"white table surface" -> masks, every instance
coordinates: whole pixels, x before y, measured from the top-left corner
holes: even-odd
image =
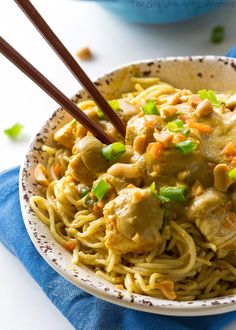
[[[236,27],[236,8],[225,8],[189,22],[172,26],[152,27],[128,24],[112,16],[97,5],[89,1],[51,0],[34,0],[33,2],[73,54],[81,47],[88,45],[96,56],[93,61],[81,63],[89,75],[93,78],[123,63],[135,60],[161,56],[184,55],[217,54],[224,54],[236,41],[235,31]],[[0,171],[19,164],[23,157],[31,136],[35,134],[44,122],[57,107],[53,101],[4,58],[0,55],[0,148],[1,152]],[[20,264],[4,247],[0,244],[0,329],[49,330],[68,330],[73,328],[50,302],[41,290]],[[79,88],[76,81],[42,39],[12,0],[0,0],[0,28],[1,34],[54,82],[69,96],[74,94]],[[3,134],[3,130],[18,121],[24,125],[24,136],[20,142],[12,142]],[[218,45],[214,45],[209,42],[209,38],[212,27],[219,23],[226,27],[226,40]],[[230,329],[235,329],[236,325],[230,325]]]

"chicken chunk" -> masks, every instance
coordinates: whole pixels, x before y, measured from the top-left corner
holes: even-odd
[[[212,134],[201,134],[199,138],[200,140],[203,152],[206,157],[208,161],[214,163],[225,162],[226,156],[221,152],[230,141],[236,148],[236,113],[227,111],[221,115],[215,112],[211,115],[207,117],[206,124],[213,128]]]
[[[228,254],[229,251],[236,250],[236,215],[231,209],[231,202],[225,193],[219,192],[213,189],[208,189],[201,195],[196,197],[193,203],[190,207],[187,214],[190,220],[194,220],[197,226],[202,233],[208,241],[215,245],[218,249],[217,254],[219,258],[223,257]]]
[[[185,155],[181,153],[174,148],[163,150],[158,157],[159,158],[155,158],[153,154],[147,151],[145,155],[147,173],[149,178],[153,181],[152,174],[153,172],[157,171],[157,177],[159,184],[164,185],[174,185],[177,183],[179,174],[184,171],[186,172],[185,182],[189,184],[193,183],[194,181],[198,180],[206,186],[210,186],[213,182],[213,176],[207,164],[200,148],[198,148],[195,152]]]
[[[139,252],[150,250],[154,248],[161,241],[161,237],[159,231],[162,225],[163,219],[163,212],[160,207],[159,202],[151,193],[149,189],[142,189],[134,187],[136,188],[126,188],[121,191],[117,197],[106,205],[104,209],[104,214],[106,226],[106,232],[105,243],[108,248],[118,253]]]

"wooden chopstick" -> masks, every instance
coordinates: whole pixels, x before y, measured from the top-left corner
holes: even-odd
[[[32,80],[42,89],[50,96],[69,113],[85,127],[95,136],[102,142],[108,144],[109,144],[115,141],[111,136],[107,135],[97,123],[93,121],[81,110],[54,85],[32,65],[21,55],[9,44],[0,36],[0,52],[6,57],[14,64]]]
[[[90,79],[77,62],[66,48],[55,34],[46,22],[29,0],[14,0],[49,44],[64,63],[81,84],[100,109],[103,111],[112,123],[123,136],[125,136],[126,128],[124,123],[115,112],[96,87]]]

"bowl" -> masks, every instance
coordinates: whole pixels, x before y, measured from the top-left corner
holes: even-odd
[[[219,7],[221,0],[217,0],[212,3],[208,0],[190,1],[174,0],[176,1],[169,0],[165,1],[147,0],[124,0],[114,1],[99,1],[99,4],[109,11],[127,21],[139,23],[150,24],[164,24],[175,23],[192,19],[193,18],[207,13]]]
[[[39,193],[34,177],[34,169],[38,163],[45,163],[45,156],[41,150],[42,144],[52,145],[53,133],[72,118],[62,109],[58,108],[32,140],[21,168],[20,179],[20,194],[21,206],[24,222],[32,242],[43,258],[59,273],[75,285],[95,296],[115,304],[143,311],[166,315],[189,316],[218,314],[230,311],[236,310],[236,295],[203,300],[189,301],[172,301],[136,294],[130,294],[126,291],[117,289],[114,285],[98,277],[90,270],[84,266],[71,266],[71,254],[54,240],[47,226],[39,220],[29,206],[29,199],[35,194]],[[123,92],[127,91],[131,88],[130,77],[137,74],[145,76],[157,76],[161,79],[179,88],[188,88],[194,91],[203,88],[217,90],[236,90],[236,60],[231,58],[211,56],[195,56],[193,57],[182,57],[160,58],[132,63],[123,66],[102,76],[95,83],[104,96],[109,99],[117,97]],[[75,102],[88,98],[84,91],[80,91],[71,99]]]

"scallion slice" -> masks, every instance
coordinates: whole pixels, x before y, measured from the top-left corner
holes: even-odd
[[[150,190],[154,197],[156,198],[162,202],[168,202],[170,201],[169,198],[159,195],[157,191],[155,186],[155,182],[153,182],[150,186]]]
[[[99,201],[103,199],[109,190],[110,186],[102,179],[98,181],[95,186],[92,190],[92,191],[98,200]]]
[[[4,134],[8,136],[9,138],[13,140],[17,138],[20,134],[23,128],[23,125],[19,124],[21,123],[17,123],[15,124],[9,128],[4,130]]]
[[[185,140],[187,141],[183,141],[178,143],[174,145],[176,149],[180,152],[185,155],[188,154],[189,154],[195,151],[197,147],[197,144],[190,140]]]
[[[220,102],[218,101],[214,91],[213,90],[209,90],[203,89],[204,90],[199,90],[198,92],[198,96],[199,96],[201,100],[207,99],[211,102],[213,106],[218,107],[220,107]]]
[[[170,186],[166,187],[161,187],[160,190],[159,195],[162,197],[169,199],[169,201],[178,202],[185,202],[186,200],[187,195],[188,191],[187,187],[183,186]]]
[[[236,167],[234,168],[231,170],[230,170],[228,174],[230,178],[234,180],[235,182],[236,180]]]
[[[97,110],[97,112],[98,118],[102,120],[105,119],[105,116],[103,112],[102,113],[102,109],[101,111],[98,107]]]
[[[159,115],[160,113],[155,102],[151,100],[147,100],[145,105],[142,106],[142,111],[143,111],[145,115]]]
[[[108,101],[109,104],[114,111],[118,111],[119,109],[119,101],[117,100],[112,100]]]
[[[85,186],[81,189],[80,196],[81,194],[81,198],[85,197],[91,190],[89,187]]]
[[[176,120],[168,122],[168,124],[166,126],[169,131],[174,132],[181,132],[183,129],[184,128],[183,121],[179,119]]]
[[[111,161],[117,160],[123,155],[126,150],[125,146],[124,144],[119,142],[115,142],[115,143],[109,145],[101,149],[103,150],[101,151],[103,156],[106,160]]]
[[[217,43],[221,43],[224,39],[225,35],[225,31],[224,26],[215,26],[212,31],[211,36],[211,42],[217,44]]]

